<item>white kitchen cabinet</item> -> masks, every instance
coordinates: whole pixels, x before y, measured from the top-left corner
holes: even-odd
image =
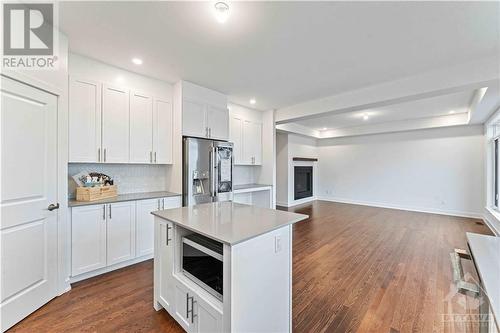
[[[175,300],[175,289],[172,280],[173,280],[172,273],[174,265],[173,254],[174,253],[172,240],[173,238],[173,225],[167,221],[162,221],[155,226],[159,235],[158,240],[157,238],[158,243],[156,248],[159,252],[159,254],[155,256],[155,261],[160,260],[158,264],[160,268],[155,276],[155,280],[160,287],[154,292],[158,292],[157,298],[162,306],[168,311],[171,312],[173,308],[173,303]]]
[[[233,150],[234,164],[236,165],[243,164],[242,134],[243,120],[241,117],[235,116],[230,117],[230,141],[233,142]]]
[[[182,132],[184,136],[203,137],[208,137],[208,129],[206,125],[206,117],[205,113],[206,107],[203,103],[187,99],[183,99],[182,106],[182,121],[183,127]]]
[[[101,84],[95,81],[71,77],[69,81],[69,126],[68,130],[69,136],[69,162],[100,162],[101,154]]]
[[[213,139],[222,140],[228,140],[229,134],[228,124],[229,118],[229,113],[226,107],[224,108],[207,105],[206,108],[206,125],[208,129],[208,134],[209,138]]]
[[[192,307],[193,307],[194,321],[194,332],[200,333],[209,332],[223,332],[223,321],[222,314],[218,311],[201,297],[195,297]]]
[[[178,323],[188,332],[195,332],[195,322],[193,316],[193,311],[192,307],[194,302],[194,294],[182,283],[176,279],[172,279],[175,299],[174,300],[174,316]]]
[[[158,210],[160,205],[160,199],[152,199],[150,200],[140,200],[136,202],[136,253],[137,257],[148,255],[153,253],[154,243],[154,217],[151,212]]]
[[[231,116],[230,125],[230,141],[233,142],[234,146],[235,165],[262,165],[262,123],[249,120],[237,115],[235,116]]]
[[[173,152],[172,148],[173,144],[173,118],[172,105],[170,102],[160,99],[154,99],[153,104],[153,141],[154,163],[163,164],[173,164]]]
[[[151,95],[135,92],[130,93],[130,163],[153,163],[153,99]]]
[[[129,125],[130,121],[129,102],[129,90],[115,86],[103,85],[102,98],[102,146],[103,162],[114,163],[125,163],[129,162]]]
[[[72,227],[71,228],[71,274],[74,276],[104,267],[106,266],[106,205],[93,205],[89,206],[75,207],[71,210]]]
[[[106,234],[107,254],[107,265],[111,265],[135,258],[135,239],[136,235],[135,230],[135,202],[133,201],[108,204],[107,207],[107,230]]]

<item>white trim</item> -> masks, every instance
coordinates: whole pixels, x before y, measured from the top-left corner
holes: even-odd
[[[309,197],[297,200],[293,200],[292,202],[288,203],[281,202],[277,202],[277,206],[285,207],[290,208],[288,207],[292,207],[306,203],[308,203],[319,199],[314,196],[310,197]]]
[[[485,213],[483,216],[483,220],[488,227],[489,227],[493,234],[500,237],[500,213],[489,207],[485,207]]]
[[[483,214],[474,212],[459,211],[451,210],[445,210],[426,207],[405,206],[388,204],[384,203],[374,202],[361,201],[341,198],[333,197],[318,197],[317,200],[321,200],[326,201],[352,204],[391,209],[402,210],[418,212],[436,214],[453,216],[473,218],[483,219]]]
[[[253,187],[245,188],[234,190],[233,191],[234,194],[246,193],[262,191],[270,191],[272,190],[272,186],[270,185],[263,185],[259,187]]]
[[[151,254],[115,264],[110,266],[99,269],[71,277],[70,278],[69,283],[73,283],[103,274],[128,266],[154,258],[152,252]]]

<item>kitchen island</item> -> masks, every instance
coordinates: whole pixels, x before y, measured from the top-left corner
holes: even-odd
[[[216,202],[193,206],[164,210],[153,212],[155,219],[154,290],[154,309],[159,310],[163,307],[188,332],[291,332],[292,286],[292,224],[307,219],[307,215],[286,212],[229,202]]]

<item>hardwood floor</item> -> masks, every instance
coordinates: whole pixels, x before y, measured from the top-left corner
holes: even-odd
[[[454,293],[449,254],[455,247],[466,248],[465,231],[490,234],[488,228],[480,220],[318,201],[291,210],[311,215],[309,219],[294,226],[293,293],[293,332],[472,332],[477,328],[472,323],[443,323],[443,316],[447,314],[474,314],[477,301],[473,297]],[[9,332],[182,332],[181,327],[164,311],[155,312],[152,306],[153,288],[152,260],[74,284],[71,291],[55,299],[12,328]],[[474,271],[470,263],[464,263],[465,272]]]

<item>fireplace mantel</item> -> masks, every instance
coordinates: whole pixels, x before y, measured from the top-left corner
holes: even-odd
[[[313,158],[297,157],[292,157],[293,161],[302,161],[315,162],[319,160],[317,158]]]

